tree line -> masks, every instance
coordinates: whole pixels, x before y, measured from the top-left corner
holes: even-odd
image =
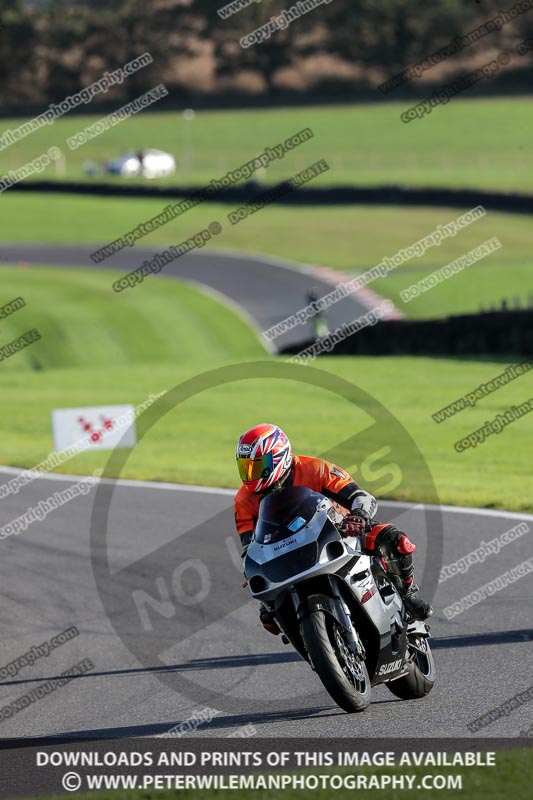
[[[203,65],[202,73],[210,78],[208,91],[215,95],[238,90],[270,95],[291,84],[306,90],[341,84],[348,93],[364,85],[372,88],[495,16],[500,9],[513,7],[498,0],[431,0],[321,0],[248,0],[239,0],[242,9],[223,17],[219,12],[228,3],[221,0],[0,0],[0,102],[4,108],[56,102],[145,52],[151,53],[155,62],[113,90],[112,99],[130,100],[162,81],[178,95],[207,90],[195,83],[195,71],[190,65]],[[533,8],[461,52],[458,69],[470,59],[474,64],[482,51],[498,52],[514,42],[533,36]],[[262,27],[263,41],[242,47],[242,39]],[[532,63],[530,54],[520,66]]]

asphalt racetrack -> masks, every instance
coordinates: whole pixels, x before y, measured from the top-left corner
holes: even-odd
[[[347,715],[334,704],[306,663],[278,638],[264,632],[257,618],[257,605],[242,587],[232,508],[232,491],[165,484],[101,481],[101,487],[69,501],[20,533],[0,540],[2,560],[0,670],[27,651],[74,625],[80,635],[0,681],[0,709],[88,657],[95,668],[0,721],[0,737],[114,737],[160,735],[200,713],[213,717],[187,736],[230,736],[243,727],[262,737],[486,737],[516,737],[531,724],[531,704],[524,704],[472,735],[466,724],[530,686],[533,659],[531,605],[533,577],[530,573],[448,621],[442,609],[527,559],[531,555],[530,531],[465,572],[438,585],[432,631],[438,678],[432,694],[421,700],[399,701],[383,685],[374,689],[372,705],[362,714]],[[532,515],[443,507],[444,549],[442,564],[448,565],[524,520],[531,529]],[[378,518],[395,522],[411,533],[418,547],[415,557],[418,579],[425,583],[432,565],[432,542],[422,507],[383,501]],[[2,525],[75,482],[71,476],[46,475],[2,499]],[[6,482],[20,471],[0,467],[0,483]],[[109,504],[107,525],[101,512]]]
[[[348,715],[335,706],[311,670],[290,647],[261,629],[256,604],[242,587],[242,567],[233,526],[232,491],[129,481],[102,482],[101,487],[69,501],[15,536],[0,541],[2,559],[0,675],[0,710],[87,658],[95,667],[34,702],[22,701],[14,712],[0,715],[0,738],[157,736],[195,717],[205,720],[187,736],[228,736],[243,729],[264,737],[437,737],[515,737],[530,726],[531,706],[526,704],[471,735],[466,724],[530,686],[533,654],[531,606],[532,572],[448,621],[442,610],[530,557],[530,532],[437,587],[434,597],[433,644],[439,678],[429,697],[409,702],[397,700],[383,685],[373,690],[373,703],[364,714]],[[162,273],[206,285],[238,305],[259,329],[265,329],[304,306],[310,286],[325,294],[333,288],[328,280],[275,260],[204,251],[182,257]],[[444,532],[442,556],[423,507],[383,501],[379,514],[380,521],[393,520],[411,534],[418,547],[415,557],[416,578],[431,597],[441,565],[449,565],[524,520],[531,527],[532,515],[469,509],[442,509]],[[96,267],[89,258],[92,247],[45,245],[5,245],[0,252],[3,261],[132,270],[156,252],[148,249],[126,250]],[[47,474],[2,499],[2,526],[77,479]],[[80,635],[6,677],[4,668],[21,655],[75,625]],[[325,312],[330,329],[359,316],[368,308],[350,296]],[[279,347],[309,337],[308,326],[300,326],[274,342]],[[20,471],[0,467],[0,483],[7,482]]]
[[[255,326],[258,332],[266,330],[308,305],[307,292],[315,288],[319,297],[332,291],[336,280],[325,279],[319,268],[305,269],[273,257],[248,255],[204,250],[190,253],[167,265],[160,274],[200,284],[218,293],[226,301],[231,301]],[[37,244],[3,244],[0,249],[0,262],[49,265],[132,271],[164,249],[136,247],[133,251],[127,248],[96,266],[90,257],[96,246]],[[342,298],[323,313],[331,332],[344,323],[349,323],[360,317],[377,304],[371,299],[362,300],[361,293]],[[278,336],[273,343],[275,350],[314,338],[308,322]],[[139,291],[138,286],[127,291]],[[268,345],[267,340],[261,337],[263,344]]]

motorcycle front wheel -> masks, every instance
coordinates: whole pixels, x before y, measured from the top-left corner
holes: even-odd
[[[341,708],[349,713],[364,711],[370,703],[371,687],[365,661],[357,654],[352,653],[344,629],[331,614],[318,610],[313,612],[303,619],[301,625],[301,633],[313,667],[330,696]]]

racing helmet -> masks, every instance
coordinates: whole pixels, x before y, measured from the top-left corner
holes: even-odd
[[[262,423],[250,429],[241,435],[237,447],[236,457],[239,474],[244,486],[251,492],[256,493],[274,489],[288,477],[292,463],[292,452],[290,442],[287,436],[277,425]]]

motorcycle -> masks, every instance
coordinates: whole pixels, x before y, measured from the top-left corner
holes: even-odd
[[[372,686],[384,683],[394,695],[402,699],[421,698],[431,691],[436,677],[434,660],[429,646],[430,630],[427,622],[409,619],[392,577],[394,565],[381,558],[364,554],[357,537],[343,538],[340,532],[342,517],[328,498],[305,487],[292,486],[267,496],[261,501],[255,533],[244,558],[244,573],[250,593],[270,610],[281,631],[284,644],[290,643],[310,665],[334,701],[348,713],[363,711],[370,703]]]

